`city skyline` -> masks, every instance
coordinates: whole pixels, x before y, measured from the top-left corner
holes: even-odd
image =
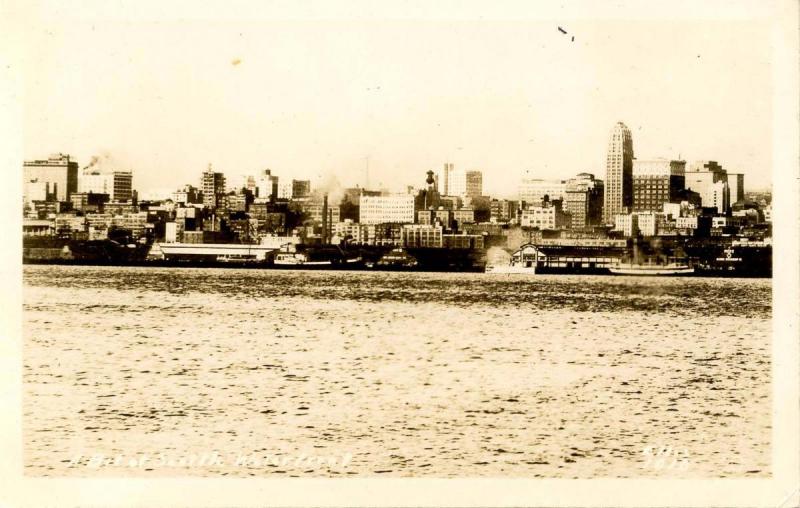
[[[8,183],[8,366],[8,483],[0,504],[19,505],[339,505],[618,506],[799,505],[798,372],[800,309],[797,239],[800,94],[798,3],[787,0],[615,0],[392,1],[338,0],[202,2],[10,0],[1,4],[3,95]]]
[[[155,25],[93,24],[90,16],[67,24],[31,29],[26,72],[32,77],[25,106],[25,159],[43,158],[52,152],[69,153],[84,166],[96,155],[107,153],[125,170],[133,170],[137,189],[176,188],[195,181],[209,162],[233,182],[241,175],[271,168],[278,176],[324,181],[335,175],[342,186],[365,185],[396,188],[424,182],[424,172],[449,162],[459,169],[483,171],[487,194],[511,197],[526,171],[542,178],[564,178],[586,171],[603,179],[608,127],[621,120],[632,130],[637,156],[718,161],[731,172],[743,173],[751,189],[771,185],[771,110],[767,101],[771,84],[770,64],[762,55],[769,44],[767,26],[756,21],[707,23],[641,22],[630,24],[608,21],[569,23],[575,42],[561,34],[554,23],[541,21],[418,23],[379,20],[368,23],[299,21],[258,30],[247,23],[232,30],[220,25],[181,23]],[[682,36],[669,46],[657,39],[672,36],[678,29]],[[96,61],[96,67],[80,67],[75,58]]]
[[[172,187],[156,186],[143,189],[133,186],[144,199],[167,199],[172,193],[188,185],[202,189],[204,174],[210,170],[223,175],[225,182],[225,192],[232,192],[247,187],[247,181],[253,179],[257,174],[273,172],[273,178],[280,178],[283,185],[299,178],[296,174],[282,173],[271,168],[262,168],[247,172],[232,172],[218,171],[211,162],[194,177]],[[368,169],[363,180],[355,180],[349,185],[343,184],[335,174],[327,174],[314,180],[308,180],[317,189],[342,191],[347,188],[360,188],[404,193],[410,186],[420,190],[426,186],[420,183],[419,174],[414,174],[402,183],[389,187],[382,182],[371,184]],[[101,174],[130,173],[136,175],[136,171],[116,162],[108,152],[92,156],[89,163],[84,165],[72,154],[61,152],[52,152],[47,155],[26,159],[26,163],[41,160],[46,160],[50,157],[68,156],[79,165],[78,175],[80,179],[88,171]],[[590,174],[602,181],[607,181],[608,169],[602,168],[598,171],[577,171],[573,173],[546,177],[532,170],[524,170],[517,181],[510,181],[513,186],[511,191],[498,194],[483,193],[501,199],[518,199],[522,182],[529,179],[558,182],[562,182],[581,174]],[[484,170],[477,168],[468,169],[455,167],[452,162],[445,162],[438,168],[430,169],[438,176],[444,176],[443,167],[449,167],[451,171],[485,174]],[[632,161],[676,161],[702,163],[712,159],[697,159],[661,157],[637,157],[633,155]],[[748,184],[748,190],[755,192],[770,191],[772,186],[762,187]],[[740,178],[748,174],[731,170],[724,162],[720,166],[732,174],[737,174]],[[622,122],[617,122],[611,131],[621,124],[627,129]],[[446,181],[440,177],[440,187]]]
[[[222,180],[214,185],[215,191],[207,194],[213,196],[237,193],[243,190],[254,190],[262,185],[258,183],[267,176],[276,196],[287,197],[291,195],[291,187],[301,184],[312,186],[316,192],[340,196],[349,190],[358,189],[391,194],[408,194],[413,189],[418,192],[427,186],[409,182],[402,188],[388,188],[384,185],[366,186],[361,181],[346,187],[333,174],[322,181],[301,180],[290,174],[275,174],[268,168],[249,173],[236,174],[232,177],[221,171],[216,171],[210,163],[195,181],[186,182],[175,187],[161,187],[141,190],[130,184],[134,173],[129,170],[117,170],[118,166],[108,162],[100,163],[101,157],[93,156],[89,165],[81,166],[72,155],[58,152],[38,159],[26,160],[23,165],[52,164],[54,160],[67,159],[78,168],[76,183],[79,192],[108,192],[113,195],[108,183],[100,183],[99,178],[106,180],[110,177],[116,181],[126,177],[126,192],[135,191],[138,199],[159,201],[173,199],[174,194],[184,192],[188,189],[194,189],[202,193],[207,186],[207,174],[215,175]],[[499,195],[464,190],[448,193],[448,175],[453,172],[462,176],[473,175],[477,178],[477,189],[482,188],[483,174],[482,170],[467,170],[454,168],[452,163],[445,163],[440,171],[428,170],[435,176],[434,181],[442,195],[455,196],[481,196],[504,200],[531,200],[523,196],[530,192],[526,189],[532,182],[538,185],[554,185],[562,187],[568,182],[588,175],[602,184],[607,180],[594,173],[582,172],[560,178],[541,178],[529,172],[525,172],[518,182],[514,191],[509,194]],[[707,163],[712,163],[723,172],[735,178],[731,183],[734,187],[730,205],[744,198],[744,174],[730,171],[716,161],[704,160],[693,160],[691,166],[702,166]],[[631,162],[649,164],[681,164],[685,166],[688,161],[665,158],[638,158],[634,156]],[[771,192],[771,188],[755,188],[748,185],[748,192]],[[618,122],[612,130],[612,146],[615,134],[620,126],[627,130],[623,122]],[[632,191],[629,196],[632,201],[624,208],[634,212],[633,203],[636,199]],[[610,220],[614,213],[605,219]],[[106,161],[111,159],[106,155]],[[601,176],[607,177],[607,172]]]

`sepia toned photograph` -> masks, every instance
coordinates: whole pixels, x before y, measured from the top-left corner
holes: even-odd
[[[797,9],[790,2],[736,3],[702,16],[641,3],[627,16],[613,5],[563,11],[545,1],[480,11],[481,4],[411,10],[337,2],[300,5],[242,3],[242,13],[207,7],[51,2],[11,2],[4,8],[17,28],[2,38],[18,49],[5,72],[19,91],[19,158],[5,168],[20,183],[6,200],[14,221],[7,234],[20,284],[19,345],[19,474],[34,482],[219,480],[448,481],[530,480],[747,481],[792,507],[799,494],[766,487],[778,478],[791,484],[775,454],[797,444],[779,437],[796,416],[794,409],[775,420],[795,377],[775,377],[786,361],[796,363],[796,339],[782,340],[795,320],[798,297],[782,289],[796,282],[796,206],[784,197],[797,185],[796,139],[782,122],[796,102],[777,105],[785,85],[780,48],[790,43],[775,20]]]

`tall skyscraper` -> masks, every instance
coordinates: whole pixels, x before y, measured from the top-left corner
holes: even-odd
[[[628,213],[633,205],[633,189],[632,174],[634,153],[631,133],[628,127],[622,122],[617,122],[612,130],[609,142],[607,157],[606,176],[604,183],[604,221],[608,224],[612,224],[616,215]]]
[[[440,194],[445,195],[450,195],[450,176],[454,169],[454,165],[451,163],[445,163],[444,165],[442,177],[439,179],[438,188]]]
[[[730,203],[731,205],[744,200],[744,175],[740,173],[727,173],[727,180],[730,191]]]
[[[209,163],[209,169],[202,174],[203,203],[205,207],[214,208],[218,206],[220,197],[225,194],[225,177],[223,173],[213,172]]]

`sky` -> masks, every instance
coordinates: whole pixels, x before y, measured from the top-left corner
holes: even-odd
[[[714,159],[730,171],[745,173],[745,188],[766,188],[772,183],[772,74],[769,24],[757,19],[679,19],[539,18],[535,16],[507,16],[349,17],[237,17],[121,16],[102,11],[65,14],[41,10],[23,15],[24,158],[44,158],[57,151],[72,154],[84,167],[94,155],[104,157],[114,169],[133,170],[136,189],[175,189],[187,183],[196,185],[208,164],[237,184],[241,176],[269,168],[281,177],[394,189],[424,185],[426,171],[451,161],[458,168],[483,170],[485,194],[513,198],[522,176],[565,179],[585,171],[603,179],[607,140],[615,122],[622,121],[631,128],[636,158]]]

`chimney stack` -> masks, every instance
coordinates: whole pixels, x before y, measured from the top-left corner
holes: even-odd
[[[328,223],[328,194],[324,193],[323,199],[322,218],[322,234],[321,239],[323,245],[327,243]]]
[[[329,214],[328,219],[328,231],[326,232],[327,236],[327,238],[332,239],[333,234],[333,210],[331,207],[328,211]]]

